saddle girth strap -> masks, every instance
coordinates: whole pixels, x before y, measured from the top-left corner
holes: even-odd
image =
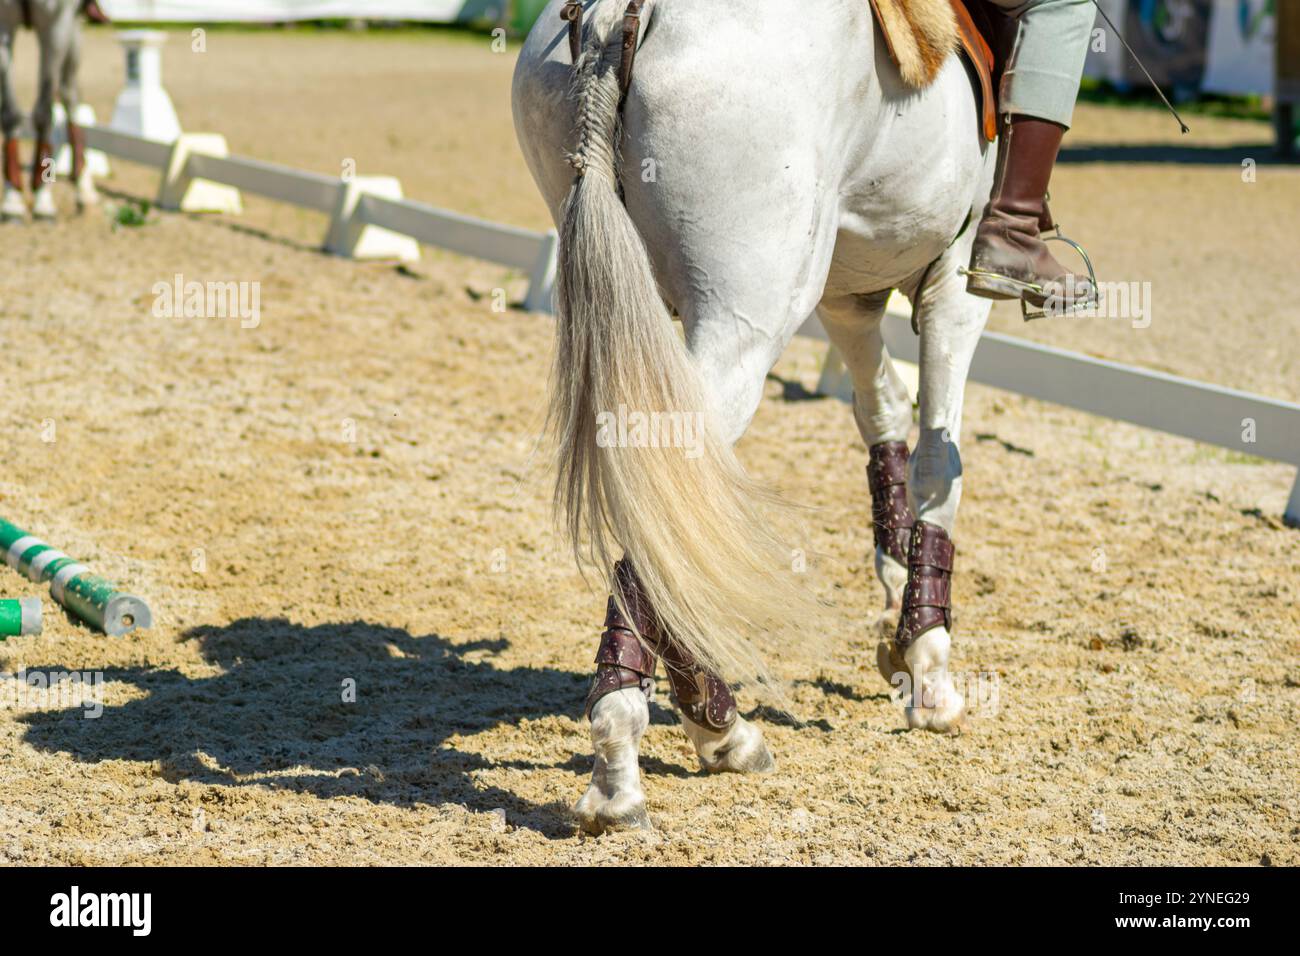
[[[920,635],[941,625],[951,631],[951,575],[954,563],[955,549],[947,532],[936,524],[918,520],[913,526],[908,555],[908,580],[904,592],[901,612],[894,644],[901,651],[905,651]]]
[[[908,542],[915,520],[908,502],[906,484],[909,452],[905,441],[876,443],[870,446],[867,473],[872,503],[873,543],[900,564],[906,565]]]

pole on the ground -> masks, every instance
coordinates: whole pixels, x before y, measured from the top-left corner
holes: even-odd
[[[0,642],[11,636],[40,635],[42,628],[42,607],[40,598],[0,599]]]
[[[79,619],[110,636],[121,636],[137,628],[147,628],[152,624],[150,608],[140,598],[121,592],[109,581],[91,573],[88,567],[0,517],[0,552],[10,567],[37,583],[49,582],[52,598]]]

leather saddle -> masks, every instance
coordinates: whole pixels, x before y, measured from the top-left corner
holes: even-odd
[[[949,0],[956,22],[957,44],[972,72],[983,136],[990,142],[997,137],[997,114],[996,91],[1003,64],[993,51],[1006,49],[996,30],[1007,18],[994,15],[987,9],[985,0]],[[917,0],[869,0],[887,48],[909,86],[924,86],[933,80],[949,50],[925,47],[935,39],[916,25],[921,12],[908,7]]]

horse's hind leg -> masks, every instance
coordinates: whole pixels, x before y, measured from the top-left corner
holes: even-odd
[[[78,209],[82,210],[98,203],[99,199],[91,173],[86,163],[85,133],[75,119],[80,100],[78,78],[80,63],[80,31],[74,25],[62,63],[60,78],[60,98],[66,110],[67,136],[71,153],[71,175],[75,190]]]
[[[33,6],[33,26],[38,37],[40,50],[37,101],[32,113],[35,141],[31,178],[33,195],[32,212],[34,219],[53,220],[58,215],[52,190],[55,178],[55,159],[52,146],[53,108],[60,89],[65,59],[76,34],[78,5],[65,3],[52,10],[39,5]]]
[[[699,666],[663,632],[643,596],[633,566],[625,558],[616,565],[614,579],[624,598],[627,615],[610,596],[604,628],[596,659],[597,669],[586,702],[595,759],[590,784],[573,810],[584,830],[597,834],[610,829],[651,829],[639,772],[639,743],[649,723],[648,701],[653,697],[657,659],[662,655],[684,726],[706,770],[763,772],[774,764],[758,729],[737,714],[735,701],[725,683]]]
[[[860,433],[869,450],[868,481],[872,502],[875,571],[885,590],[885,614],[881,620],[893,626],[907,578],[907,546],[913,519],[906,492],[908,450],[907,439],[912,423],[912,403],[906,386],[898,374],[886,350],[880,328],[891,289],[879,293],[828,297],[819,304],[818,314],[830,340],[840,353],[853,381],[853,413]]]
[[[907,716],[909,726],[944,732],[955,728],[964,713],[964,701],[949,673],[952,621],[950,592],[954,553],[952,538],[961,492],[960,430],[966,379],[974,352],[988,316],[990,302],[967,294],[957,267],[968,253],[969,240],[949,248],[934,269],[919,296],[912,297],[919,312],[920,344],[920,436],[909,463],[908,492],[916,517],[909,547],[908,582],[893,647],[893,660],[903,662],[911,680]]]
[[[0,202],[0,220],[22,220],[26,216],[20,160],[18,135],[21,118],[12,84],[13,40],[16,29],[17,4],[7,7],[0,8],[0,126],[3,130],[3,198]]]

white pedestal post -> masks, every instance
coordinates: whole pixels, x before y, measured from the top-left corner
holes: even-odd
[[[110,128],[161,142],[173,143],[180,135],[181,129],[173,104],[161,83],[161,46],[166,39],[166,33],[154,30],[132,30],[118,33],[117,38],[124,48],[126,57],[126,85],[116,102]]]

